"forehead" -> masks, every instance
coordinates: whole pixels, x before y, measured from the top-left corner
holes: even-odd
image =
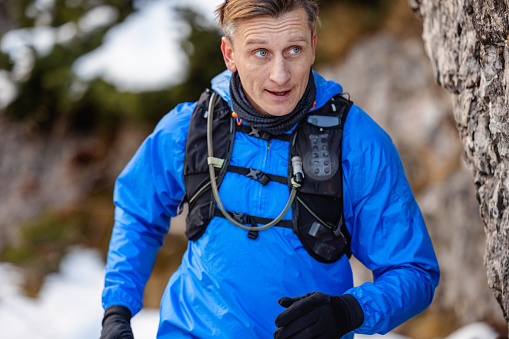
[[[275,38],[283,38],[288,40],[309,41],[311,37],[311,30],[309,26],[306,12],[300,8],[289,12],[285,13],[278,17],[266,16],[259,16],[238,20],[237,27],[233,40],[244,44],[263,43],[268,43]]]

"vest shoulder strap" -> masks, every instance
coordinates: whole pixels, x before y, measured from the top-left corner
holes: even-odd
[[[310,254],[319,261],[327,263],[336,261],[344,254],[351,255],[350,246],[351,237],[346,227],[343,210],[343,178],[342,155],[342,142],[344,125],[349,111],[353,102],[341,95],[337,95],[329,100],[323,107],[309,113],[294,131],[296,135],[290,149],[290,159],[296,156],[301,157],[305,178],[297,194],[297,198],[293,206],[298,218],[294,218],[294,231],[299,237],[303,245]]]
[[[191,116],[186,145],[183,175],[184,175],[185,195],[179,206],[178,211],[182,212],[184,203],[189,203],[189,212],[186,218],[186,236],[191,240],[195,240],[201,237],[208,224],[213,217],[216,206],[210,187],[210,183],[207,150],[207,122],[209,102],[213,92],[209,90],[205,90],[200,97]],[[215,104],[212,124],[214,132],[213,154],[215,158],[224,160],[223,164],[228,164],[233,147],[234,133],[234,125],[229,104],[219,97]],[[219,187],[228,166],[224,165],[216,169],[216,181]]]

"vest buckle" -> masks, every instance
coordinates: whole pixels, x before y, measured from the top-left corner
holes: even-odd
[[[249,169],[249,173],[246,176],[259,182],[264,186],[267,185],[270,180],[268,176],[263,172],[259,170],[255,169],[254,169],[250,167]]]
[[[244,213],[232,212],[232,216],[234,220],[238,222],[243,224],[247,224],[248,222],[248,215]]]
[[[251,127],[251,131],[247,134],[250,136],[252,136],[267,141],[271,140],[273,136],[269,133],[264,131],[261,132],[257,129],[253,127]]]

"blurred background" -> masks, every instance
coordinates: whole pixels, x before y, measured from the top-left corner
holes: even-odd
[[[113,221],[112,192],[115,178],[160,118],[181,101],[195,101],[214,75],[225,69],[219,46],[221,34],[215,22],[213,12],[222,1],[214,0],[0,0],[0,326],[9,338],[98,338],[102,313],[100,298],[104,263]],[[421,23],[413,14],[406,0],[322,0],[315,69],[327,78],[339,82],[355,103],[362,108],[390,134],[400,153],[408,179],[425,218],[441,266],[442,278],[431,307],[422,314],[396,329],[396,333],[412,338],[444,338],[465,325],[483,322],[502,337],[507,337],[507,326],[497,302],[489,289],[483,260],[485,243],[484,226],[480,219],[472,177],[462,160],[463,149],[458,136],[448,95],[434,81],[431,65],[424,51],[421,35]],[[179,264],[187,245],[183,232],[183,217],[174,219],[146,289],[143,313],[156,318],[161,295],[169,277]],[[370,273],[354,260],[356,284],[372,279]],[[140,316],[134,320],[140,331],[155,333],[155,325]]]

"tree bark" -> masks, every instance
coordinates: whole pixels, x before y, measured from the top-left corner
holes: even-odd
[[[509,100],[508,80],[509,76],[509,33],[508,16],[509,0],[409,0],[410,6],[423,23],[423,38],[427,54],[431,60],[437,83],[450,92],[454,107],[454,115],[464,149],[464,158],[473,175],[480,207],[480,213],[485,225],[486,247],[484,260],[488,275],[488,283],[503,310],[505,320],[509,320],[509,211],[505,211],[509,204],[509,118],[508,114]]]

